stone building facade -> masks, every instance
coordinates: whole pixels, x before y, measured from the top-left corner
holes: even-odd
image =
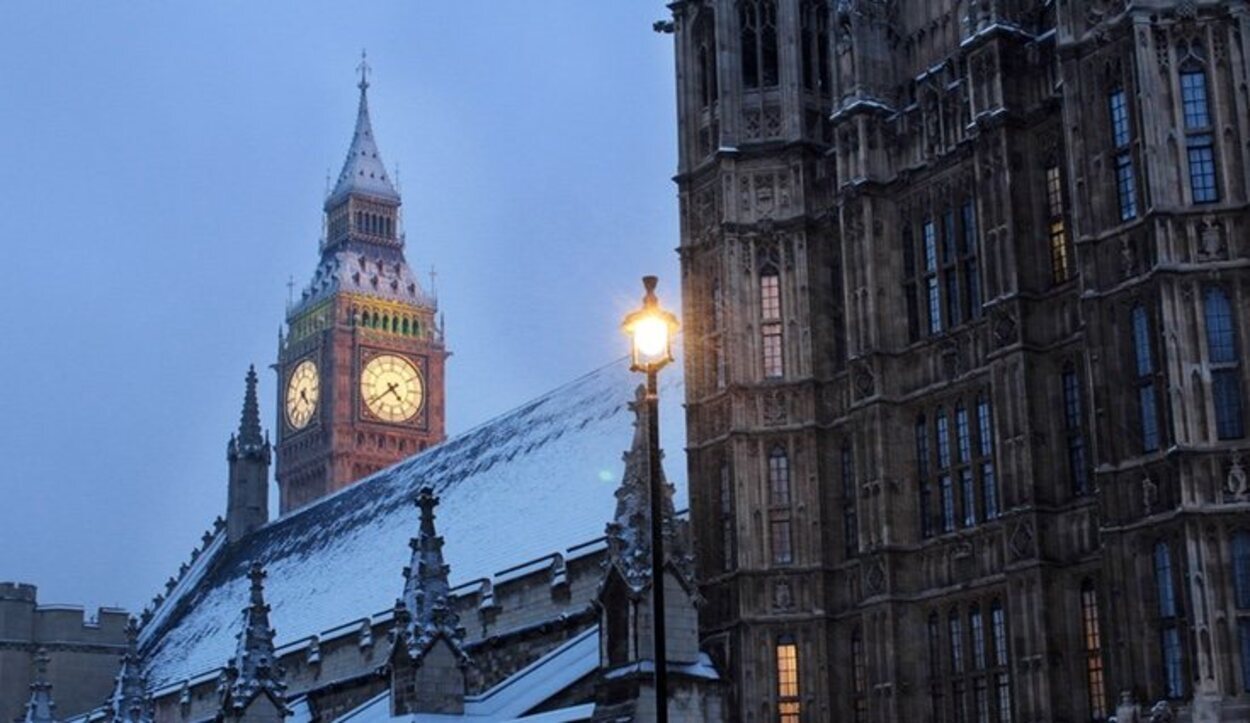
[[[22,718],[31,695],[31,683],[42,682],[50,686],[58,717],[76,714],[98,706],[112,689],[119,658],[125,651],[128,615],[123,609],[99,608],[93,620],[85,617],[82,607],[63,605],[39,605],[37,599],[37,588],[32,585],[6,582],[0,584],[0,720],[7,722]],[[44,657],[42,677],[38,675],[40,657]]]
[[[690,497],[704,598],[702,638],[729,676],[735,720],[961,721],[1125,720],[1160,700],[1182,720],[1246,720],[1250,713],[1250,502],[1245,470],[1250,202],[1250,9],[1245,2],[1076,0],[678,0],[658,29],[675,33]]]

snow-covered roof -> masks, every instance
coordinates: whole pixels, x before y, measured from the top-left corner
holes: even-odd
[[[357,119],[352,142],[336,185],[325,204],[327,210],[339,203],[350,194],[358,194],[395,203],[400,203],[400,196],[390,180],[374,139],[368,105],[367,90],[369,85],[363,77],[360,86],[360,96]]]
[[[220,668],[230,659],[249,598],[248,568],[253,561],[261,563],[268,574],[265,591],[278,646],[284,646],[353,621],[391,610],[403,587],[402,571],[410,553],[407,543],[419,528],[419,510],[412,501],[420,488],[429,484],[440,497],[438,524],[453,587],[600,538],[615,509],[614,492],[624,471],[623,454],[630,447],[633,417],[628,405],[640,380],[623,359],[580,378],[529,403],[263,527],[231,547],[216,539],[156,612],[141,638],[150,688],[157,688]],[[669,481],[676,487],[678,508],[686,506],[683,394],[679,363],[661,375],[661,431]]]
[[[433,296],[426,293],[412,272],[402,252],[397,249],[380,247],[372,249],[357,248],[336,250],[324,253],[311,280],[298,301],[288,312],[288,319],[296,317],[306,309],[340,292],[364,295],[386,301],[390,301],[436,309],[437,303]]]
[[[466,697],[464,713],[460,715],[440,714],[420,714],[392,717],[390,710],[390,690],[385,691],[342,716],[339,723],[389,723],[400,720],[418,723],[473,720],[492,721],[571,721],[588,719],[593,712],[593,704],[573,706],[530,716],[524,715],[598,669],[599,660],[599,628],[595,626],[584,631],[482,694]]]

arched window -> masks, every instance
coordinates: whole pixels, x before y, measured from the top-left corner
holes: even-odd
[[[790,471],[787,453],[782,446],[778,445],[771,449],[768,459],[768,474],[771,505],[775,507],[784,507],[789,506],[791,501],[790,478]]]
[[[826,96],[832,91],[828,33],[829,13],[828,5],[822,0],[807,0],[802,7],[802,41],[801,45],[803,86],[807,90]]]
[[[1232,571],[1237,612],[1237,620],[1243,688],[1250,693],[1250,531],[1240,530],[1232,536]]]
[[[1121,222],[1131,220],[1138,215],[1134,168],[1131,143],[1132,134],[1127,96],[1122,86],[1115,86],[1108,95],[1113,145],[1115,151],[1114,164]]]
[[[1164,688],[1168,698],[1181,698],[1184,694],[1184,677],[1182,667],[1182,647],[1180,627],[1178,620],[1180,612],[1180,604],[1175,592],[1175,577],[1170,546],[1166,541],[1159,541],[1154,548],[1153,558],[1160,632],[1160,643]]]
[[[1070,249],[1068,243],[1066,229],[1062,170],[1056,159],[1046,166],[1045,172],[1048,228],[1052,277],[1053,283],[1060,284],[1068,280],[1071,275]]]
[[[738,7],[741,45],[741,67],[743,86],[748,89],[778,86],[779,78],[778,45],[776,23],[777,10],[775,0],[740,0]]]
[[[1107,716],[1107,705],[1101,641],[1101,626],[1097,591],[1093,580],[1087,578],[1081,583],[1080,598],[1082,638],[1086,661],[1085,667],[1090,719],[1094,721],[1101,721]]]
[[[865,720],[867,713],[867,689],[865,652],[862,629],[859,625],[852,630],[850,644],[854,719],[857,723]]]
[[[763,357],[763,370],[765,378],[781,378],[784,373],[781,300],[780,295],[780,281],[778,269],[770,263],[761,268],[759,281],[760,297],[760,315]]]
[[[779,719],[781,723],[800,723],[799,663],[798,646],[792,636],[780,636],[776,646],[776,667]]]
[[[1140,436],[1143,452],[1152,452],[1158,450],[1160,445],[1160,434],[1154,376],[1153,354],[1151,345],[1150,324],[1145,307],[1139,304],[1131,310],[1133,353],[1135,362],[1140,426]]]
[[[986,668],[986,647],[985,624],[980,605],[973,603],[968,614],[969,623],[970,645],[972,668],[974,674],[972,682],[973,690],[973,711],[972,720],[989,722],[990,718],[990,706],[987,679],[983,672]]]
[[[1187,53],[1188,57],[1181,63],[1179,76],[1183,113],[1190,187],[1193,204],[1216,203],[1219,199],[1216,171],[1213,127],[1208,100],[1208,86],[1203,46],[1196,42],[1187,46],[1183,44],[1178,55],[1183,56]]]
[[[406,336],[409,335],[410,327],[410,323],[408,318],[404,318],[402,321],[402,334]]]
[[[993,663],[998,671],[994,675],[995,695],[999,721],[1006,722],[1012,721],[1012,701],[1008,657],[1008,647],[1006,631],[1005,612],[1001,601],[996,599],[991,602],[990,612],[991,620],[991,633],[993,653]]]
[[[1204,313],[1217,433],[1219,439],[1237,439],[1244,436],[1239,360],[1232,307],[1225,290],[1219,287],[1208,287],[1204,295]]]
[[[709,6],[704,6],[698,13],[694,28],[694,34],[697,57],[697,81],[699,95],[702,107],[709,107],[717,101],[719,93],[717,71],[717,50],[715,32],[715,18],[713,9]]]

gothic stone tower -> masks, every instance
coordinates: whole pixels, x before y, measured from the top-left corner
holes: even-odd
[[[703,595],[702,637],[731,677],[734,720],[961,721],[1103,720],[1117,710],[1164,701],[1183,720],[1243,720],[1250,705],[1250,534],[1245,419],[1248,246],[1250,10],[1244,2],[1079,0],[680,0],[672,4],[678,78],[679,162],[691,508]]]
[[[321,246],[321,260],[311,282],[287,313],[286,332],[280,340],[277,368],[279,375],[277,470],[282,515],[444,439],[444,364],[447,357],[435,299],[423,291],[405,260],[400,211],[401,199],[386,170],[373,137],[367,99],[367,66],[362,63],[359,108],[354,136],[341,175],[324,205],[326,233]]]

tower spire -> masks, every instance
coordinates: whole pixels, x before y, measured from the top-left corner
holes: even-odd
[[[222,697],[219,717],[242,718],[253,700],[263,694],[268,696],[280,712],[285,712],[285,685],[282,670],[275,661],[273,640],[275,633],[269,622],[269,608],[264,599],[263,582],[266,575],[259,562],[253,562],[248,573],[250,584],[249,605],[243,609],[243,629],[239,634],[236,652],[219,679],[218,690]]]
[[[245,449],[265,444],[262,436],[257,392],[257,376],[254,366],[250,364],[246,379],[245,395],[239,430],[238,439],[240,446]]]
[[[357,85],[360,90],[357,120],[352,141],[343,167],[333,191],[326,200],[325,207],[327,212],[341,203],[350,195],[360,195],[396,204],[400,203],[400,197],[388,175],[374,139],[369,111],[367,90],[370,86],[368,79],[372,72],[366,56],[362,51],[362,59],[357,69],[361,77]]]
[[[50,659],[45,648],[39,648],[34,659],[35,667],[35,674],[33,682],[29,685],[31,693],[23,723],[56,723],[55,712],[56,705],[52,698],[52,685],[47,679],[48,665]]]
[[[410,565],[404,569],[405,584],[402,598],[397,601],[397,608],[402,608],[403,628],[402,633],[412,658],[419,659],[436,639],[443,638],[464,661],[468,659],[461,645],[464,634],[450,600],[449,567],[442,556],[443,538],[436,533],[434,509],[440,503],[430,487],[423,487],[414,501],[422,510],[418,537],[410,539],[409,545],[412,551]]]
[[[153,713],[151,699],[146,693],[146,684],[141,672],[141,660],[137,650],[138,625],[134,617],[130,617],[126,628],[127,648],[121,659],[121,665],[115,680],[115,687],[109,699],[110,719],[113,723],[150,723],[153,719]]]

